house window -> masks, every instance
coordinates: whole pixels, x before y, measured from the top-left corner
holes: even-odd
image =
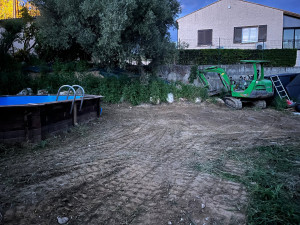
[[[253,27],[249,28],[242,28],[242,43],[253,43],[258,42],[258,27]]]
[[[267,39],[267,25],[259,25],[261,26],[251,27],[235,27],[234,30],[234,43],[248,43],[265,42]]]
[[[212,29],[208,29],[204,30],[198,30],[198,46],[205,45],[212,45]]]
[[[291,48],[300,49],[300,28],[290,28],[288,29],[284,29],[283,34],[283,48]]]

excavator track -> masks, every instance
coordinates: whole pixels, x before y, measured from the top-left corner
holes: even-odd
[[[224,101],[225,103],[228,107],[233,108],[238,110],[242,109],[242,104],[241,100],[240,100],[236,98],[230,97],[225,97]]]
[[[261,109],[265,109],[266,107],[266,101],[264,100],[259,100],[254,102],[253,101],[254,107]]]

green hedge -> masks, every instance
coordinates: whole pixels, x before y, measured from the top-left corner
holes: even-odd
[[[262,59],[271,61],[269,66],[280,67],[290,67],[295,65],[296,61],[297,53],[297,49],[281,49],[259,50],[255,50],[233,49],[198,49],[196,50],[180,50],[179,54],[179,58],[177,63],[183,65],[192,65],[196,64],[201,65],[215,65],[220,64],[224,65],[229,64],[235,64],[240,63],[240,60]]]

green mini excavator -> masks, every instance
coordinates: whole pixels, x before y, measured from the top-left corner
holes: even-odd
[[[241,60],[241,62],[246,63],[252,63],[253,67],[253,75],[249,75],[237,81],[232,80],[227,74],[224,69],[216,66],[209,67],[203,70],[198,70],[197,73],[200,83],[210,91],[211,86],[206,77],[206,73],[217,73],[221,81],[224,86],[225,95],[224,100],[225,104],[230,107],[236,109],[242,109],[242,102],[252,102],[256,107],[261,108],[266,108],[266,99],[272,97],[274,93],[273,86],[271,80],[264,79],[264,68],[263,64],[269,62],[265,60]],[[258,64],[262,65],[260,66],[260,72],[258,68]]]

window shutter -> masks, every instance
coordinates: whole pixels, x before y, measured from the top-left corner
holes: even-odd
[[[259,28],[258,36],[258,40],[259,42],[263,42],[267,41],[267,25],[260,25]]]
[[[198,45],[204,45],[205,43],[205,31],[203,30],[198,30]]]
[[[207,29],[209,30],[198,30],[198,46],[203,45],[212,45],[212,29]]]
[[[205,35],[205,39],[206,45],[212,45],[212,30],[210,29],[211,30],[206,30]]]
[[[234,38],[233,42],[236,43],[241,43],[242,41],[242,27],[234,27]]]

